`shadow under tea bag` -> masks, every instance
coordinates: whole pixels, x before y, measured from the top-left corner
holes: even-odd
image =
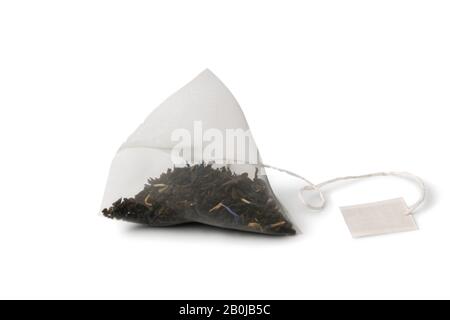
[[[286,211],[277,199],[272,190],[259,157],[259,153],[241,109],[232,94],[212,72],[206,70],[159,106],[129,138],[121,147],[112,163],[102,206],[105,217],[159,227],[188,223],[200,223],[223,228],[274,235],[292,235],[296,232],[286,215]]]

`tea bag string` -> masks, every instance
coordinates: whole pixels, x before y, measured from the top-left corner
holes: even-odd
[[[408,214],[411,214],[425,202],[427,191],[426,186],[423,180],[419,177],[411,173],[405,172],[379,172],[361,175],[348,176],[338,177],[316,184],[301,176],[287,170],[268,165],[263,164],[262,167],[279,171],[300,179],[308,184],[300,190],[299,195],[300,200],[309,208],[313,210],[321,210],[325,207],[327,202],[323,192],[323,187],[340,182],[345,181],[366,179],[376,177],[391,176],[415,181],[414,182],[419,186],[420,192],[420,197],[415,203],[409,206]],[[320,199],[320,203],[316,205],[311,204],[305,199],[305,191],[313,191],[317,192]]]
[[[418,176],[408,172],[398,172],[394,171],[378,172],[360,175],[344,176],[338,177],[315,184],[308,179],[298,174],[288,170],[266,164],[257,164],[256,167],[265,168],[281,172],[299,179],[305,182],[307,185],[302,188],[299,193],[299,197],[303,204],[312,210],[319,211],[326,207],[327,201],[323,191],[323,187],[333,184],[344,181],[359,180],[377,177],[382,177],[391,176],[414,181],[418,186],[420,190],[420,197],[416,202],[409,206],[408,215],[414,212],[425,202],[427,194],[427,189],[423,180]],[[305,191],[316,191],[320,199],[320,203],[315,205],[307,201],[305,197]],[[238,164],[238,162],[221,159],[221,161],[230,164]],[[250,163],[242,162],[241,164],[251,165]]]

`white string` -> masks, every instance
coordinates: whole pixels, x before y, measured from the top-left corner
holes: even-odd
[[[410,180],[414,180],[418,185],[421,193],[420,198],[416,202],[409,206],[409,214],[413,213],[419,207],[423,204],[426,198],[427,190],[424,181],[419,177],[411,173],[405,172],[379,172],[375,173],[368,174],[355,176],[348,176],[340,177],[325,181],[314,186],[319,189],[319,190],[325,186],[338,182],[342,181],[353,180],[365,179],[375,177],[386,176],[390,176],[402,178]],[[305,188],[309,188],[308,186]]]
[[[272,169],[284,173],[304,181],[307,185],[300,190],[299,197],[303,204],[313,210],[322,210],[326,205],[327,201],[322,190],[323,187],[339,182],[351,180],[357,180],[385,176],[392,176],[412,180],[418,185],[421,193],[419,199],[407,208],[409,208],[408,214],[412,214],[414,212],[425,202],[427,191],[424,181],[419,177],[411,173],[405,172],[379,172],[361,175],[345,176],[335,178],[316,184],[313,183],[309,180],[295,173],[288,170],[265,164],[257,164],[254,166]],[[320,199],[320,203],[316,205],[311,204],[305,199],[305,191],[312,191],[317,192]],[[220,160],[226,163],[230,163],[226,160]],[[252,164],[244,162],[242,164],[251,165]],[[236,164],[238,162],[233,161],[231,162]]]
[[[424,181],[419,177],[413,174],[406,172],[380,172],[361,175],[339,177],[322,182],[318,184],[314,184],[302,177],[289,171],[268,165],[260,165],[266,168],[273,169],[301,179],[307,183],[308,185],[302,188],[299,193],[300,200],[309,208],[313,210],[321,210],[325,207],[327,202],[322,190],[323,187],[332,184],[343,181],[364,179],[383,176],[392,176],[414,180],[418,185],[421,192],[420,198],[413,204],[409,206],[408,214],[411,214],[419,208],[425,201],[427,192]],[[313,191],[317,192],[320,198],[320,204],[314,205],[308,202],[305,198],[305,191]]]

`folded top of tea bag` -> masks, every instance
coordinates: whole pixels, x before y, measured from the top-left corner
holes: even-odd
[[[168,98],[151,113],[145,121],[128,139],[122,146],[121,149],[136,147],[171,149],[180,144],[172,140],[171,133],[183,128],[193,133],[195,122],[201,121],[201,124],[203,132],[209,129],[218,130],[225,134],[226,130],[235,129],[250,130],[240,106],[232,94],[228,89],[211,71],[207,69],[186,85]],[[250,143],[255,144],[253,137],[250,135]]]

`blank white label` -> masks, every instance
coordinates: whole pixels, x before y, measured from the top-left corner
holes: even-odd
[[[342,207],[340,208],[352,236],[356,238],[361,237],[378,235],[391,233],[402,232],[417,230],[418,228],[414,218],[412,214],[408,214],[408,207],[403,198],[396,199],[388,200],[373,203]]]

